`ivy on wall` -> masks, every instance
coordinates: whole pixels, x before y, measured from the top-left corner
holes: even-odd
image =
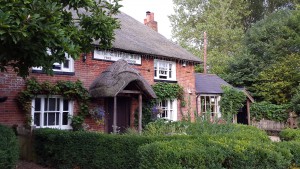
[[[173,99],[177,99],[176,98],[182,101],[184,100],[184,92],[183,87],[176,83],[170,83],[161,82],[154,84],[152,87],[157,96],[159,100]]]
[[[234,115],[238,113],[239,109],[240,109],[243,107],[246,100],[246,95],[241,91],[232,87],[228,86],[222,86],[223,92],[224,92],[221,99],[220,104],[221,112],[225,119],[230,118]]]
[[[88,105],[90,97],[88,91],[83,86],[81,81],[77,80],[76,82],[64,81],[58,81],[54,84],[51,83],[47,81],[40,83],[35,79],[33,77],[32,79],[28,79],[26,82],[26,89],[19,93],[18,100],[19,103],[22,110],[26,113],[27,117],[31,117],[31,103],[34,98],[38,95],[60,95],[65,98],[71,100],[76,100],[79,104],[80,110],[79,108],[78,116],[84,117],[88,115],[89,113]],[[32,118],[28,118],[28,122],[30,123]]]

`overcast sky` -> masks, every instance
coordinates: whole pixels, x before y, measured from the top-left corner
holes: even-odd
[[[168,16],[174,13],[172,0],[123,0],[119,3],[123,5],[123,6],[120,10],[125,13],[129,15],[142,23],[143,23],[144,20],[146,16],[146,11],[149,11],[154,13],[154,18],[158,23],[158,32],[166,37],[166,38],[171,39],[171,25]]]

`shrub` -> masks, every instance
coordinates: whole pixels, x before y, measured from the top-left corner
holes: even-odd
[[[279,133],[279,135],[281,140],[288,141],[290,141],[295,140],[300,141],[300,130],[298,129],[292,129],[288,128],[283,130]]]
[[[225,136],[205,136],[201,138],[192,140],[174,140],[167,142],[156,142],[141,146],[138,151],[140,158],[140,168],[152,168],[156,169],[163,168],[183,168],[232,168],[279,168],[285,169],[289,167],[292,157],[288,150],[276,146],[270,143],[269,144],[243,140],[236,140],[233,138]]]
[[[15,134],[12,129],[5,126],[0,125],[0,167],[2,169],[8,169],[15,168],[17,161],[19,157],[19,148],[17,139]]]
[[[40,129],[35,131],[35,149],[39,159],[38,158],[40,164],[57,168],[72,168],[76,167],[85,168],[99,168],[106,169],[116,168],[121,169],[138,168],[139,162],[139,158],[137,152],[139,146],[153,142],[157,140],[166,140],[164,141],[175,139],[188,139],[191,137],[185,136],[153,137],[148,137],[137,135],[113,135],[79,131],[73,132],[50,129]]]
[[[281,122],[285,122],[287,120],[288,116],[288,108],[291,106],[287,104],[278,105],[269,103],[270,102],[259,102],[257,103],[253,103],[251,106],[251,114],[252,118],[254,118],[259,121],[260,120],[263,118],[270,120]]]
[[[292,166],[300,167],[300,142],[298,141],[287,141],[289,142],[284,141],[282,142],[275,143],[276,145],[281,147],[287,150],[289,150],[293,157],[292,162]]]

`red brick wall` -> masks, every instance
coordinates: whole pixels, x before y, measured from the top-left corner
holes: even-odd
[[[7,73],[0,73],[0,97],[6,96],[8,97],[7,101],[0,103],[0,124],[13,125],[15,124],[20,125],[24,125],[26,120],[25,115],[18,107],[16,99],[18,94],[25,86],[25,81],[21,78],[16,76],[16,75],[10,68]],[[101,61],[92,59],[92,53],[87,55],[87,59],[84,63],[81,58],[75,61],[75,67],[74,65],[75,72],[75,76],[65,75],[60,75],[48,76],[44,74],[35,73],[31,73],[29,77],[34,77],[40,82],[46,81],[55,82],[59,80],[68,81],[72,81],[81,80],[86,88],[88,89],[92,82],[99,76],[101,72],[114,62]],[[177,63],[176,70],[177,76],[177,80],[180,85],[184,87],[185,97],[187,104],[186,108],[181,109],[185,115],[189,109],[193,118],[194,110],[196,110],[195,94],[195,85],[194,70],[193,65],[189,64],[184,68],[180,63]],[[154,66],[153,59],[148,59],[142,58],[142,66],[133,65],[150,84],[154,84]],[[180,108],[178,101],[178,119],[181,119]],[[87,119],[87,122],[94,128],[98,128],[90,121],[92,120]],[[188,105],[188,95],[190,95],[190,105],[190,109]],[[187,94],[189,88],[192,94]],[[104,128],[102,125],[100,128]]]

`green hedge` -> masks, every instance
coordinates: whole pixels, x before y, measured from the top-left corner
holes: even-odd
[[[275,143],[276,145],[281,147],[287,150],[289,150],[293,157],[292,161],[292,165],[298,167],[300,167],[300,142],[298,141],[282,141],[284,142]]]
[[[289,141],[296,140],[300,141],[300,130],[298,129],[292,129],[288,128],[283,130],[279,133],[279,135],[281,140],[285,141]]]
[[[50,129],[40,129],[35,131],[35,149],[39,158],[38,162],[41,164],[57,168],[72,168],[76,167],[85,168],[99,168],[106,169],[116,168],[121,169],[138,168],[139,162],[139,158],[137,152],[139,146],[153,142],[157,140],[161,140],[186,139],[186,140],[192,138],[188,136],[151,137],[148,137],[136,135],[116,135],[102,134],[91,132],[73,132]]]
[[[164,168],[169,169],[200,168],[209,168],[213,169],[224,168],[268,168],[285,169],[289,167],[291,162],[292,156],[288,150],[271,144],[241,140],[236,140],[229,137],[219,136],[216,137],[212,136],[207,136],[197,140],[175,140],[168,142],[155,142],[150,144],[144,145],[139,148],[140,164],[140,168],[143,169],[151,168],[156,169]]]
[[[2,125],[0,125],[0,168],[3,169],[8,169],[15,168],[17,161],[19,157],[19,148],[17,139],[15,134],[12,129]]]

